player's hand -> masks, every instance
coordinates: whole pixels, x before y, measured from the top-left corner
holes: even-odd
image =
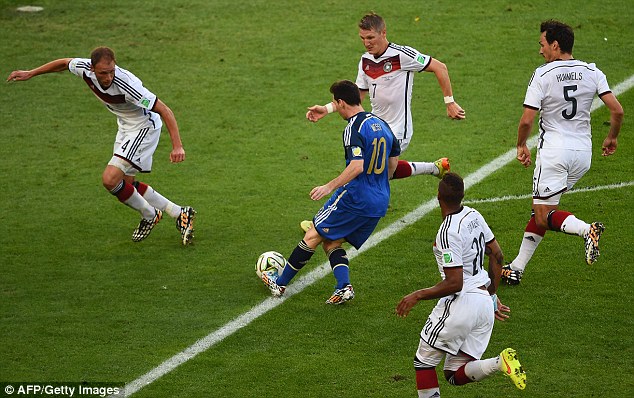
[[[618,138],[612,138],[608,136],[609,137],[606,137],[602,145],[602,155],[605,156],[609,156],[615,153],[618,144],[617,139]]]
[[[450,102],[452,103],[447,104],[447,116],[452,119],[457,120],[461,120],[466,118],[466,115],[464,110],[455,102]]]
[[[326,196],[332,192],[332,189],[327,185],[321,185],[323,186],[318,186],[312,189],[310,193],[310,196],[312,200],[319,200]]]
[[[412,309],[419,301],[417,297],[416,292],[413,292],[403,298],[399,303],[396,308],[396,314],[400,317],[406,317]]]
[[[517,159],[525,168],[530,166],[532,162],[531,161],[531,154],[529,149],[527,145],[517,146]]]
[[[181,162],[185,160],[185,152],[182,146],[177,148],[173,148],[170,154],[170,161],[173,163],[177,163]]]
[[[11,81],[22,81],[30,79],[31,77],[30,71],[17,70],[12,72],[11,73],[8,77],[6,81],[8,82]]]
[[[310,121],[312,122],[316,122],[328,114],[326,107],[321,105],[315,105],[313,106],[308,108],[308,110],[306,114],[306,118]]]
[[[510,308],[502,303],[498,297],[497,299],[497,309],[495,312],[495,319],[502,321],[505,321],[505,319],[509,318],[508,312],[509,314],[510,312]]]

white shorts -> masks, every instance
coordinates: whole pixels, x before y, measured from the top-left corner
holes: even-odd
[[[108,164],[116,167],[120,169],[127,175],[134,175],[139,172],[150,172],[152,165],[153,155],[158,145],[161,129],[155,129],[147,127],[135,132],[123,131],[118,131],[115,141],[113,156]]]
[[[581,151],[558,149],[540,149],[537,153],[533,178],[533,203],[537,204],[558,205],[562,194],[567,190],[571,189],[574,185],[589,169],[591,165],[592,151]]]
[[[422,363],[435,367],[439,362],[438,357],[442,358],[442,353],[447,353],[456,356],[460,351],[476,359],[480,359],[487,347],[491,336],[494,322],[494,309],[492,300],[487,290],[477,289],[469,292],[450,296],[440,299],[429,316],[420,334],[422,340],[437,351],[442,352],[430,355],[424,351],[418,350],[415,357]]]
[[[410,136],[404,139],[400,139],[400,138],[397,139],[399,143],[401,151],[401,155],[407,148],[411,140],[411,134]]]

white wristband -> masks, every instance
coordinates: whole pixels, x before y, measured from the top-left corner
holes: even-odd
[[[445,104],[449,104],[455,102],[453,96],[445,96],[444,99]]]
[[[491,295],[491,300],[492,298],[494,308],[494,312],[497,311],[498,311],[497,296],[498,295],[495,294]]]
[[[325,105],[326,109],[329,114],[334,112],[334,107],[332,102],[329,102],[329,103]]]

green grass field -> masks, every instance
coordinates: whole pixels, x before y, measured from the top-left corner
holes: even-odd
[[[106,44],[115,50],[119,65],[132,71],[175,112],[187,155],[185,163],[169,164],[170,143],[166,130],[155,154],[153,172],[143,179],[174,202],[198,209],[195,245],[182,247],[170,218],[160,223],[145,242],[134,244],[129,237],[139,218],[101,187],[101,172],[110,157],[117,123],[79,79],[68,73],[40,76],[28,82],[0,83],[2,142],[0,150],[0,381],[132,382],[268,298],[268,291],[253,273],[259,253],[274,249],[288,255],[301,237],[298,222],[313,215],[322,204],[310,201],[309,190],[328,181],[342,171],[341,131],[346,123],[333,115],[313,125],[304,119],[306,106],[328,102],[330,83],[345,78],[354,80],[362,47],[355,24],[364,13],[373,9],[387,19],[389,40],[414,47],[447,63],[456,99],[468,114],[461,123],[446,119],[442,94],[432,74],[417,75],[413,103],[415,136],[403,159],[430,160],[449,155],[455,171],[466,177],[514,147],[526,86],[534,68],[544,62],[538,53],[539,23],[547,18],[559,18],[576,28],[575,58],[597,63],[614,87],[634,74],[634,9],[620,1],[574,2],[455,1],[438,4],[398,0],[367,2],[250,1],[76,2],[41,0],[42,12],[27,15],[14,10],[23,2],[2,0],[0,6],[0,75],[4,80],[12,70],[33,68],[58,57],[88,57],[94,47]],[[136,392],[133,397],[416,397],[412,360],[421,328],[434,302],[421,302],[405,320],[394,316],[394,306],[409,291],[435,284],[440,277],[430,248],[441,220],[438,209],[351,260],[351,276],[358,297],[343,307],[325,306],[335,281],[330,274],[179,367]],[[634,187],[628,187],[565,195],[561,206],[587,221],[601,220],[606,224],[601,257],[593,267],[585,266],[580,238],[549,232],[529,266],[520,287],[502,287],[498,295],[513,309],[511,319],[496,325],[486,356],[494,356],[509,345],[517,349],[528,376],[528,388],[521,392],[501,375],[459,388],[439,380],[443,397],[634,397],[634,317],[629,296],[634,288],[634,277],[629,268],[634,246]],[[577,187],[598,186],[633,181],[634,143],[630,121],[634,91],[618,95],[626,114],[616,155],[602,159],[599,148],[608,130],[609,113],[604,107],[593,113],[594,165]],[[509,261],[515,257],[530,210],[529,198],[474,205],[488,220]],[[512,161],[467,191],[468,200],[530,193],[532,172]],[[437,180],[428,176],[393,181],[391,207],[379,231],[436,196]],[[317,253],[302,275],[326,261],[323,252]]]

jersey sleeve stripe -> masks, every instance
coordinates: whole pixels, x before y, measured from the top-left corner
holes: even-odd
[[[126,82],[124,81],[120,78],[115,76],[114,81],[121,89],[130,95],[130,96],[136,100],[141,100],[142,96],[141,94]]]

